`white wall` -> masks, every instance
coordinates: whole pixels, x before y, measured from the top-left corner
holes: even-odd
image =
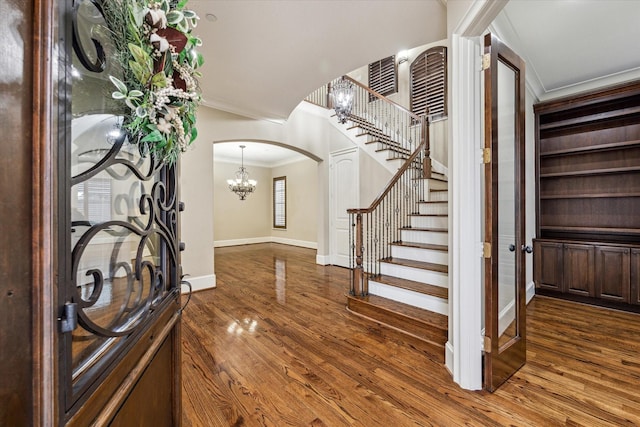
[[[212,144],[201,138],[182,156],[180,167],[180,200],[185,202],[185,211],[181,213],[180,219],[181,241],[185,242],[187,248],[182,254],[183,273],[190,275],[190,280],[194,288],[201,289],[215,286],[214,261],[213,243],[214,239],[213,220],[213,201],[212,192],[213,178],[212,161],[213,157]]]

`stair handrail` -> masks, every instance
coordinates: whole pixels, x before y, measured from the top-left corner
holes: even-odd
[[[382,204],[386,204],[392,193],[400,193],[399,187],[403,185],[405,189],[413,187],[410,182],[418,178],[431,178],[431,165],[426,149],[429,145],[428,119],[426,115],[420,118],[422,129],[422,140],[414,151],[393,176],[381,192],[368,207],[346,209],[350,219],[349,240],[351,244],[350,251],[350,267],[352,271],[350,283],[350,294],[363,297],[368,295],[368,275],[380,275],[380,259],[386,258],[391,254],[386,245],[399,240],[401,229],[410,225],[405,219],[409,213],[415,213],[415,204],[424,200],[424,194],[420,194],[423,186],[419,187],[418,193],[410,190],[400,197],[407,200],[401,200],[391,207],[385,207],[381,210],[387,211],[387,216],[376,214]],[[370,250],[366,250],[364,233],[367,228],[367,242]],[[421,168],[416,168],[416,163],[422,163]],[[372,223],[379,228],[370,229]],[[386,231],[377,229],[386,226]],[[364,259],[365,250],[367,257],[367,263]],[[366,273],[365,264],[369,265]]]
[[[387,103],[394,105],[398,109],[406,113],[410,116],[417,122],[421,121],[421,117],[403,106],[383,95],[375,91],[369,87],[354,79],[347,75],[341,76],[341,78],[350,82],[357,86],[363,89],[373,96]],[[425,110],[425,115],[427,113]],[[329,88],[330,89],[330,83]]]
[[[425,146],[426,141],[422,141],[418,147],[398,170],[394,176],[390,180],[387,185],[376,198],[369,207],[363,208],[353,208],[347,209],[347,213],[352,214],[364,214],[373,212],[376,209],[391,190],[393,186],[397,183],[414,161],[422,154],[421,151]]]
[[[394,154],[406,159],[402,165],[369,207],[348,209],[350,224],[349,228],[351,281],[350,291],[351,295],[364,296],[368,295],[368,277],[380,274],[380,260],[390,257],[389,245],[400,240],[401,229],[410,227],[409,215],[416,212],[417,203],[424,200],[423,187],[415,182],[419,178],[431,178],[431,169],[428,110],[422,115],[418,115],[354,79],[345,75],[310,94],[306,101],[331,109],[331,87],[342,79],[354,84],[354,100],[350,115],[347,119],[359,127],[375,131],[376,137],[384,137],[386,147]]]

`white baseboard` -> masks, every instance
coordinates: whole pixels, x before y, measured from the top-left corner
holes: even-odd
[[[331,259],[330,255],[316,255],[316,264],[321,265],[330,265],[331,263]]]
[[[454,350],[453,345],[449,342],[451,341],[447,341],[445,345],[445,367],[453,377],[454,355]]]
[[[265,237],[247,238],[240,239],[226,240],[220,240],[214,241],[214,248],[217,247],[235,246],[251,244],[262,243],[267,243],[272,241],[270,236]]]
[[[187,276],[186,275],[184,279],[190,283],[192,287],[192,292],[216,288],[216,277],[214,273],[210,275],[202,276],[195,277]],[[183,295],[188,292],[188,287],[183,285],[182,290]]]
[[[273,236],[266,236],[264,237],[249,238],[239,239],[214,241],[214,247],[222,247],[244,245],[262,243],[277,243],[313,249],[317,249],[317,242],[313,242],[291,239]]]
[[[527,304],[531,301],[535,294],[535,283],[536,282],[532,281],[527,285],[526,292],[526,304]]]
[[[301,247],[312,249],[317,249],[317,242],[313,242],[298,240],[279,237],[271,236],[271,242],[284,244]]]

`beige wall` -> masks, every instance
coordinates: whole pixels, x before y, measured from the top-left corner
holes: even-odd
[[[317,243],[318,229],[318,163],[310,159],[303,160],[271,168],[255,166],[245,164],[252,178],[257,180],[258,184],[255,192],[242,201],[227,188],[226,180],[234,176],[239,164],[214,162],[214,233],[216,246],[271,241],[315,247]],[[285,230],[273,228],[272,195],[272,178],[282,176],[287,176],[287,226]]]
[[[245,200],[241,201],[238,196],[230,191],[226,180],[235,177],[235,172],[239,169],[239,164],[231,163],[213,162],[213,218],[215,242],[241,239],[260,238],[270,236],[271,224],[270,202],[271,198],[271,169],[245,164],[251,179],[255,179],[257,183],[255,192],[247,196]]]
[[[317,205],[318,193],[318,183],[317,162],[310,159],[300,161],[272,168],[272,178],[286,176],[287,230],[277,229],[272,229],[271,236],[281,239],[287,239],[296,241],[317,243],[318,217]]]

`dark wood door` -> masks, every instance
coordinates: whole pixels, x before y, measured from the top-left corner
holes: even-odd
[[[64,69],[61,89],[58,167],[58,249],[59,277],[57,316],[59,425],[128,425],[161,427],[180,425],[180,266],[178,224],[179,213],[177,164],[169,166],[159,162],[130,139],[123,125],[123,111],[110,95],[114,91],[110,76],[122,79],[122,69],[116,61],[117,52],[102,14],[102,1],[77,0],[60,14],[62,37],[66,43],[60,59]]]
[[[570,244],[566,243],[564,246],[564,289],[566,293],[583,296],[589,296],[593,297],[595,295],[594,282],[594,248],[592,245],[578,244]]]
[[[630,248],[607,246],[596,246],[595,251],[595,297],[616,302],[630,303]]]
[[[524,178],[525,116],[524,111],[525,93],[524,62],[495,36],[488,34],[485,38],[484,74],[485,86],[485,228],[485,331],[484,388],[493,392],[526,362],[526,314],[525,251],[532,250],[525,245],[525,193]]]
[[[559,242],[547,242],[539,241],[534,241],[534,279],[538,288],[562,292],[563,288],[563,244]]]

